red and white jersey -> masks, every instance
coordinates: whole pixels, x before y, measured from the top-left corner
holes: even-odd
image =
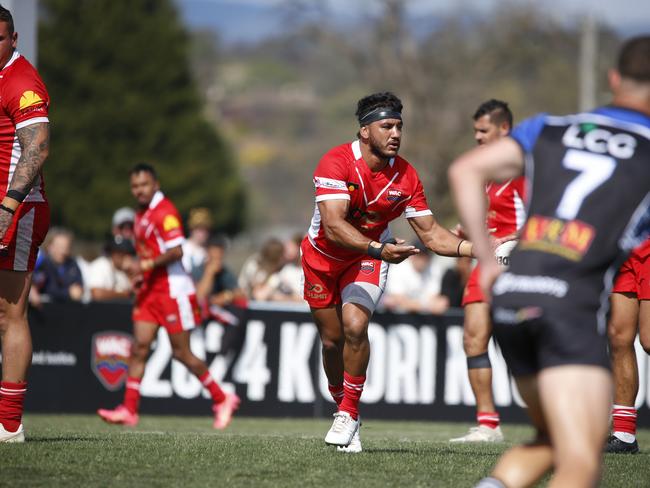
[[[137,254],[140,259],[153,259],[171,249],[183,244],[185,239],[179,213],[171,201],[164,196],[162,192],[158,191],[154,195],[147,209],[138,211],[135,220],[135,233]],[[150,271],[144,273],[144,283],[140,293],[161,293],[174,298],[183,297],[195,293],[195,288],[191,278],[183,267],[182,261],[178,260],[164,267],[157,267]]]
[[[523,226],[526,216],[524,201],[525,183],[525,177],[522,176],[517,178],[508,180],[503,183],[491,183],[487,185],[486,192],[488,199],[487,227],[490,234],[497,238],[506,236],[515,233]]]
[[[21,155],[21,148],[16,134],[17,130],[36,123],[49,123],[48,115],[49,97],[45,86],[35,68],[18,52],[14,52],[11,58],[0,72],[0,200],[4,197],[13,176],[16,165]],[[38,202],[46,201],[43,177],[40,173],[25,201]]]
[[[346,220],[364,235],[376,241],[382,241],[390,237],[389,222],[404,214],[406,218],[410,218],[432,214],[427,204],[422,185],[415,169],[405,160],[399,156],[392,158],[385,168],[377,172],[372,172],[362,157],[359,140],[332,148],[323,156],[314,173],[315,197],[316,204],[307,237],[312,246],[328,258],[340,261],[358,259],[360,254],[356,251],[343,248],[328,240],[325,236],[317,203],[328,200],[350,200],[349,208]]]

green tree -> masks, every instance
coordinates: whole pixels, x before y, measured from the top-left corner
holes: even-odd
[[[54,223],[70,227],[83,236],[97,238],[109,231],[111,213],[118,207],[132,203],[128,186],[128,169],[137,162],[147,161],[156,165],[163,189],[185,214],[193,206],[205,206],[211,209],[219,230],[234,233],[242,229],[245,215],[245,194],[232,154],[213,126],[203,117],[200,99],[189,70],[189,37],[179,22],[177,12],[170,0],[44,0],[39,31],[39,68],[51,96],[52,151],[45,167],[48,196],[52,204]]]

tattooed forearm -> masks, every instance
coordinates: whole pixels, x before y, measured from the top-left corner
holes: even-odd
[[[48,123],[36,123],[17,130],[16,133],[22,152],[15,169],[14,173],[9,189],[16,190],[24,194],[28,193],[32,187],[36,178],[43,164],[49,153],[49,140],[50,136]]]

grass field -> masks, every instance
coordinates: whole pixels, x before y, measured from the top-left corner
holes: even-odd
[[[339,453],[323,443],[323,437],[330,424],[327,420],[306,420],[237,418],[225,433],[210,429],[210,418],[143,416],[137,429],[110,426],[91,416],[27,415],[25,421],[28,440],[25,444],[0,444],[0,486],[38,486],[173,487],[216,486],[230,487],[345,486],[352,481],[354,488],[386,486],[430,487],[470,487],[489,471],[504,448],[529,437],[533,431],[527,426],[506,425],[503,429],[509,442],[501,445],[450,445],[447,439],[460,434],[470,425],[448,423],[365,421],[362,433],[364,452],[356,455]],[[650,430],[641,430],[638,437],[643,451],[634,456],[608,455],[605,459],[604,487],[649,487],[650,480]]]

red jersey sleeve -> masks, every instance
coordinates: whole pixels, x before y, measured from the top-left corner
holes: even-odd
[[[2,95],[2,107],[18,129],[34,123],[43,122],[49,122],[48,116],[49,98],[45,85],[36,71],[26,60],[19,58],[12,70],[7,76]]]
[[[411,218],[429,215],[433,215],[429,207],[424,193],[423,186],[415,170],[411,168],[411,178],[413,190],[412,191],[412,197],[406,204],[404,215],[407,218]]]
[[[348,182],[349,162],[343,150],[333,150],[324,155],[316,168],[313,179],[315,190],[316,202],[327,200],[340,199],[350,200],[350,196],[348,188]]]
[[[162,205],[156,215],[155,225],[160,236],[164,243],[164,251],[182,245],[185,239],[180,217],[176,209],[170,204],[168,205]]]

